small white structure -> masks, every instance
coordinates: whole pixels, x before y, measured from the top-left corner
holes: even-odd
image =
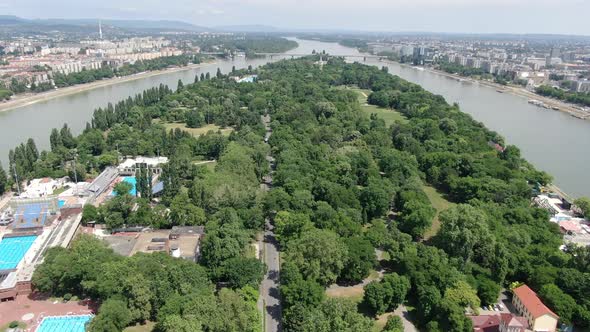
[[[181,256],[181,252],[179,247],[177,246],[172,246],[170,250],[171,252],[171,256],[176,258],[180,258]]]
[[[42,178],[36,179],[31,180],[29,185],[27,186],[25,190],[19,197],[24,198],[36,198],[45,197],[53,194],[54,190],[55,190],[62,186],[59,182],[51,178]]]
[[[137,170],[141,168],[146,168],[150,170],[154,174],[160,174],[162,171],[161,165],[168,163],[168,157],[146,157],[140,156],[135,158],[129,158],[122,162],[117,168],[120,175],[135,175]]]
[[[240,77],[233,77],[234,80],[239,83],[253,83],[257,80],[258,76],[256,75],[246,75],[248,76]]]

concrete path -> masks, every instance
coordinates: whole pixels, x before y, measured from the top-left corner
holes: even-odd
[[[404,328],[404,332],[418,332],[418,330],[414,325],[409,319],[409,314],[407,309],[404,305],[400,305],[394,312],[394,316],[395,315],[399,316],[402,320]]]

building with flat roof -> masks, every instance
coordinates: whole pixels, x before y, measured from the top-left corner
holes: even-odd
[[[135,158],[128,158],[120,164],[117,168],[120,175],[135,175],[137,171],[141,168],[146,168],[150,170],[154,174],[161,174],[162,170],[161,165],[168,163],[168,157],[147,157],[139,156]]]
[[[517,311],[526,319],[532,331],[537,332],[555,332],[557,329],[557,325],[559,317],[544,304],[542,302],[534,291],[526,285],[521,286],[513,289],[513,300],[512,302]]]

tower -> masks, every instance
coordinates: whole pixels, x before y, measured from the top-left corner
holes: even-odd
[[[103,38],[101,23],[101,20],[99,20],[99,39],[102,40]]]

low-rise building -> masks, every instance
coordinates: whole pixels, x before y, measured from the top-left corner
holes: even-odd
[[[532,331],[537,332],[556,332],[559,317],[544,304],[542,302],[534,291],[526,285],[521,286],[513,289],[513,300],[512,302],[517,311],[526,319]]]
[[[525,332],[529,325],[525,318],[508,313],[500,313],[502,314],[470,316],[469,317],[472,321],[474,332]]]
[[[129,158],[127,159],[117,167],[118,171],[120,175],[135,175],[137,171],[141,168],[146,168],[150,170],[153,174],[161,174],[162,170],[161,165],[165,164],[169,161],[167,157],[144,157],[140,156],[135,158]]]

